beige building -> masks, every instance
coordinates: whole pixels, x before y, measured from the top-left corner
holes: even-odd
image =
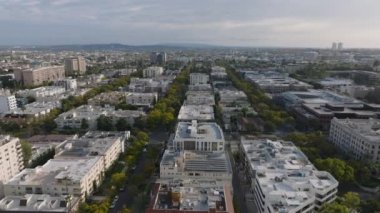
[[[52,66],[48,67],[44,67],[35,69],[14,70],[15,80],[21,82],[25,85],[32,86],[43,84],[45,82],[49,82],[58,80],[66,78],[65,77],[65,75],[64,66]]]
[[[65,70],[67,75],[80,75],[85,74],[86,70],[86,62],[84,58],[79,56],[80,57],[76,57],[70,58],[65,59]]]
[[[2,184],[10,179],[24,168],[23,162],[23,158],[21,148],[20,140],[17,138],[12,137],[8,135],[0,135],[0,197],[4,196],[3,195],[2,188]]]

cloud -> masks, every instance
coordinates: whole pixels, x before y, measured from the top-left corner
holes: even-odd
[[[329,46],[332,41],[341,40],[349,46],[380,46],[379,36],[380,14],[376,11],[380,3],[376,0],[320,0],[316,1],[306,0],[206,0],[116,0],[111,1],[95,0],[0,0],[0,26],[5,34],[0,32],[0,44],[19,44],[88,43],[101,43],[118,42],[130,44],[143,44],[177,42],[197,42],[228,45],[271,46]],[[37,32],[49,32],[48,36]]]

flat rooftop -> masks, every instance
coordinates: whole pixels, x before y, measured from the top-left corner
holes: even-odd
[[[214,120],[214,108],[208,105],[182,105],[178,115],[178,120],[204,120],[202,121],[210,120]]]
[[[39,166],[33,169],[25,169],[4,184],[11,185],[54,185],[61,180],[66,179],[74,183],[79,183],[84,176],[89,173],[89,172],[97,162],[101,160],[101,157],[87,157],[89,158],[65,159],[52,159],[50,160],[42,166]]]
[[[229,162],[229,158],[227,154],[223,152],[219,153],[210,153],[191,151],[181,151],[165,150],[164,154],[162,158],[161,165],[165,165],[179,168],[182,171],[196,171],[215,172],[232,173],[231,166]]]
[[[66,196],[52,196],[45,194],[27,194],[22,196],[7,196],[0,200],[0,211],[11,212],[64,212],[68,212],[69,208],[69,204],[66,200]],[[72,197],[71,203],[75,205],[80,199],[76,197]]]
[[[272,141],[268,139],[250,140],[246,140],[243,136],[241,143],[245,155],[250,164],[251,169],[256,172],[256,178],[263,192],[269,200],[274,209],[281,209],[285,212],[290,212],[308,200],[313,200],[315,197],[315,192],[306,189],[311,188],[317,191],[332,190],[337,187],[338,183],[332,175],[326,172],[318,171],[310,162],[307,158],[292,142],[282,141]]]
[[[213,122],[211,123],[206,122],[202,122],[198,123],[195,119],[191,122],[178,122],[178,123],[175,136],[175,140],[197,139],[213,141],[218,140],[224,140],[224,136],[222,130],[218,124]]]
[[[154,210],[168,211],[173,210],[191,212],[210,212],[210,209],[215,209],[215,212],[224,212],[233,213],[234,211],[230,194],[229,187],[214,181],[200,180],[178,180],[165,184],[157,184],[155,188],[155,194],[156,194],[152,208],[154,213]]]

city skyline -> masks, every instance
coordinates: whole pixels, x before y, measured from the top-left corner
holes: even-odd
[[[345,1],[341,0],[302,1],[298,0],[279,1],[275,0],[266,1],[262,0],[233,2],[225,0],[219,1],[153,1],[149,0],[137,1],[114,1],[110,4],[105,4],[101,1],[75,0],[40,0],[20,1],[0,0],[0,25],[3,33],[0,34],[0,45],[49,45],[72,44],[119,43],[131,45],[144,45],[168,43],[190,43],[229,46],[238,46],[297,47],[308,47],[329,48],[334,41],[342,41],[347,48],[380,48],[380,42],[377,38],[380,34],[379,24],[380,16],[376,10],[380,3],[373,0],[356,1],[352,0]]]

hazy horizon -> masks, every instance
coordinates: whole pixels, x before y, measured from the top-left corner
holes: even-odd
[[[275,47],[326,48],[330,47],[332,42],[343,42],[345,48],[380,48],[380,15],[377,10],[380,2],[373,0],[322,0],[316,1],[294,0],[243,0],[239,1],[217,0],[195,0],[191,1],[177,0],[135,0],[131,1],[115,0],[108,4],[98,0],[0,0],[0,45],[4,46],[25,45],[61,45],[102,44],[117,43],[129,45],[181,44],[198,44],[222,46],[247,47]]]

